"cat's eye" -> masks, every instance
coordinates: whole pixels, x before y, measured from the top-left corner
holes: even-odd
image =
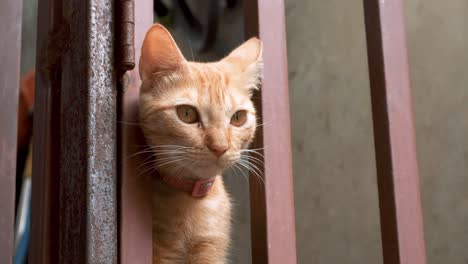
[[[199,121],[199,118],[197,110],[193,107],[188,105],[179,105],[176,110],[178,115],[179,119],[186,123],[191,124],[195,123]]]
[[[247,120],[247,111],[243,110],[240,110],[235,113],[234,114],[231,119],[230,123],[233,125],[238,127],[243,125]]]

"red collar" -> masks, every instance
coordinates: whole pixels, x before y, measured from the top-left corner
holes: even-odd
[[[190,193],[192,197],[200,198],[205,196],[208,194],[212,187],[216,178],[216,177],[206,179],[194,180],[183,179],[178,177],[163,177],[158,173],[156,177],[167,185],[176,189],[184,191]]]

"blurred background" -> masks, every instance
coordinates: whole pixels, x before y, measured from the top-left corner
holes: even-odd
[[[285,0],[290,90],[298,260],[300,264],[361,263],[382,263],[375,164],[363,10],[362,0],[338,0],[316,1]],[[468,264],[468,97],[468,51],[468,0],[405,0],[407,38],[417,139],[428,264]],[[241,1],[231,5],[222,1],[212,9],[213,0],[186,1],[197,22],[189,19],[178,1],[164,1],[166,9],[155,10],[155,18],[168,26],[187,58],[200,61],[217,59],[242,42],[243,32]],[[250,249],[247,182],[235,175],[226,178],[236,204],[234,242],[231,258],[234,263],[250,263]],[[22,73],[25,74],[34,67],[35,52],[37,0],[24,0],[22,46]],[[209,28],[214,23],[218,24],[214,39]]]

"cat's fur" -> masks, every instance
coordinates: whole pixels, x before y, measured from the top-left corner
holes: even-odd
[[[217,177],[211,190],[204,198],[194,198],[188,193],[169,186],[161,181],[155,180],[153,191],[153,263],[164,264],[217,264],[226,263],[226,256],[230,240],[231,203],[221,176],[224,170],[233,165],[243,156],[254,136],[256,125],[255,109],[251,100],[252,90],[258,88],[261,77],[262,63],[261,59],[262,45],[260,40],[253,38],[247,41],[220,61],[211,63],[199,63],[186,61],[168,31],[162,25],[156,24],[150,28],[143,43],[139,67],[142,83],[140,95],[140,120],[146,140],[156,158],[154,161],[161,175],[194,180]],[[201,121],[190,125],[185,123],[178,117],[176,109],[177,105],[190,105],[196,107]],[[239,127],[230,124],[232,115],[239,110],[247,110],[247,121]],[[226,152],[218,157],[212,150],[227,148]]]

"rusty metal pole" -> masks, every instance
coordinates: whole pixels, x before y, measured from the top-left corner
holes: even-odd
[[[0,218],[0,263],[8,264],[12,262],[14,242],[15,185],[16,173],[17,143],[18,105],[20,78],[21,23],[22,19],[22,1],[10,0],[0,1],[0,33],[2,36],[0,39],[0,57],[1,61],[0,78],[1,82],[0,87],[0,104],[2,109],[0,112]]]
[[[117,171],[116,167],[117,151],[117,108],[116,71],[114,65],[114,0],[70,0],[68,1],[42,1],[39,5],[38,37],[37,84],[34,129],[34,139],[33,192],[31,263],[117,263]]]
[[[381,0],[364,0],[365,18],[372,103],[375,145],[379,195],[381,228],[384,260],[384,264],[425,264],[426,260],[418,170],[410,86],[409,69],[408,65],[402,0],[385,1]]]
[[[252,263],[259,264],[296,264],[296,246],[292,162],[290,123],[287,61],[284,5],[283,1],[257,0],[254,1],[244,1],[244,8],[245,30],[246,37],[259,36],[263,42],[264,78],[260,92],[254,95],[255,103],[262,123],[268,123],[268,128],[259,127],[254,144],[254,148],[263,148],[264,160],[264,165],[260,167],[264,175],[264,186],[260,186],[252,174],[250,180],[251,220],[252,254]]]
[[[61,81],[61,124],[60,153],[60,236],[59,263],[117,263],[117,215],[116,124],[117,113],[116,108],[116,73],[114,69],[114,0],[75,0],[63,2],[63,12],[67,27],[67,46],[63,47]]]

